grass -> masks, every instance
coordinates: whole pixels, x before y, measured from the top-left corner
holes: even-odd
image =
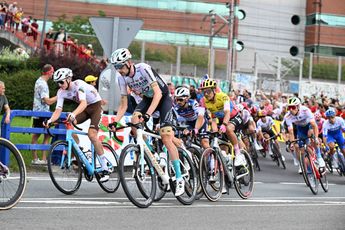
[[[20,150],[21,153],[23,157],[26,167],[28,171],[37,171],[41,172],[43,171],[47,171],[46,167],[44,167],[40,166],[40,167],[31,165],[32,157],[32,151],[26,150]],[[32,134],[12,133],[9,140],[15,144],[30,144],[31,142]],[[16,127],[32,127],[32,120],[30,116],[30,118],[22,117],[16,117],[11,121],[11,126]],[[43,135],[42,134],[38,141],[39,145],[43,140]],[[37,151],[38,155],[41,160],[42,152],[42,151]]]

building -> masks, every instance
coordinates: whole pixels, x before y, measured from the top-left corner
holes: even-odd
[[[236,52],[233,61],[235,71],[252,73],[256,70],[263,73],[274,74],[277,68],[277,62],[282,62],[278,58],[283,58],[290,62],[298,62],[304,58],[306,52],[311,52],[330,55],[345,55],[345,1],[319,0],[291,0],[287,1],[265,0],[239,0],[235,1],[237,15],[245,16],[243,20],[236,19],[234,31],[235,46],[244,50]],[[125,0],[49,0],[48,19],[53,21],[64,14],[68,17],[79,15],[84,16],[98,16],[100,11],[104,12],[106,16],[137,19],[144,19],[144,24],[135,39],[166,46],[175,45],[201,47],[207,51],[209,44],[209,37],[211,24],[209,15],[210,9],[217,13],[214,30],[218,32],[212,41],[216,51],[216,63],[227,65],[228,26],[221,28],[224,23],[219,17],[228,18],[229,14],[228,0],[220,0],[191,1],[187,0],[133,0],[129,1]],[[36,18],[44,18],[45,0],[25,0],[18,3],[25,9],[25,13]]]

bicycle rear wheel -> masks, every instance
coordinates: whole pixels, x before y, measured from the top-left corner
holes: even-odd
[[[0,138],[0,152],[9,154],[9,161],[8,165],[5,165],[6,162],[0,162],[0,210],[6,210],[11,208],[17,204],[20,200],[24,193],[26,185],[26,168],[22,157],[19,151],[12,143],[5,139]]]
[[[254,171],[252,162],[250,156],[246,150],[240,149],[241,153],[245,156],[246,164],[241,166],[233,167],[234,173],[233,171],[234,179],[234,183],[236,191],[238,194],[242,199],[246,199],[252,196],[253,191],[254,187]],[[233,166],[234,164],[234,160],[236,159],[233,159]]]
[[[176,197],[179,202],[185,205],[191,205],[194,201],[196,196],[197,188],[197,182],[198,178],[197,178],[194,165],[192,160],[189,156],[188,153],[181,148],[178,148],[179,157],[180,163],[181,174],[183,179],[185,182],[185,193],[180,196]],[[171,189],[175,195],[176,184],[176,181],[175,172],[172,165],[173,164],[169,164],[169,168],[170,184]]]
[[[344,155],[338,151],[341,151],[339,150],[334,154],[337,154],[338,164],[338,172],[341,177],[341,175],[345,176],[345,162]]]
[[[140,208],[146,208],[150,206],[154,200],[156,192],[156,174],[151,162],[146,154],[144,154],[144,158],[142,161],[140,158],[140,150],[138,145],[133,144],[129,144],[122,150],[119,163],[119,171],[120,179],[122,187],[128,198],[134,205]]]
[[[199,164],[199,171],[201,186],[204,193],[208,200],[213,202],[217,201],[221,197],[224,184],[224,172],[222,162],[219,156],[214,149],[208,148],[202,153]]]
[[[104,150],[104,154],[106,154],[106,158],[109,170],[112,172],[109,176],[109,180],[104,182],[100,182],[101,176],[97,173],[95,173],[95,176],[98,183],[101,188],[106,192],[110,193],[114,193],[118,188],[120,184],[119,169],[118,157],[115,151],[108,143],[102,142],[103,150]],[[95,168],[100,168],[101,166],[99,162],[99,158],[95,156],[96,161]]]
[[[81,163],[77,154],[73,154],[73,156],[69,156],[68,151],[68,145],[67,141],[63,140],[59,140],[54,143],[53,144],[50,149],[47,161],[48,167],[48,171],[51,179],[55,187],[61,192],[67,195],[70,195],[76,192],[79,188],[81,184],[82,180],[82,168]],[[72,152],[74,151],[72,147]]]
[[[308,185],[314,195],[316,195],[318,192],[318,180],[316,177],[313,167],[313,163],[311,160],[310,153],[308,153],[302,155],[302,160],[303,174],[305,174],[306,181],[308,182],[307,186]],[[309,147],[307,149],[308,152],[311,151]]]
[[[257,150],[256,151],[255,147],[253,143],[250,143],[250,149],[249,149],[251,156],[254,166],[254,169],[258,169],[256,170],[261,171],[261,169],[258,161],[258,157]]]

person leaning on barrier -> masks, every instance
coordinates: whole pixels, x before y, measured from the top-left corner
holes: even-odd
[[[5,95],[5,86],[4,82],[0,81],[0,111],[5,110],[6,116],[4,121],[6,124],[10,123],[10,109],[7,98]]]
[[[51,79],[54,73],[54,69],[52,65],[47,64],[42,67],[42,74],[36,81],[34,90],[33,111],[50,112],[50,105],[54,104],[57,100],[57,97],[55,96],[51,98],[49,96],[49,88],[47,83],[49,79]],[[37,154],[37,150],[33,150],[32,153],[33,159],[31,164],[46,164],[46,151],[42,151],[42,159],[40,160]],[[42,117],[33,117],[33,128],[43,128],[43,123],[46,118]],[[32,139],[31,144],[37,144],[40,134],[32,133]],[[50,134],[44,134],[43,144],[49,144]]]

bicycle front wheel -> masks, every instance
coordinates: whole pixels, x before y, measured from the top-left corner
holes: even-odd
[[[82,168],[81,163],[77,154],[72,154],[69,158],[68,149],[68,145],[67,141],[63,140],[59,140],[54,143],[53,144],[50,149],[47,161],[48,167],[48,171],[51,179],[55,187],[61,192],[67,195],[70,195],[76,192],[79,188],[81,184],[82,180]]]
[[[195,199],[198,200],[204,195],[203,190],[201,186],[199,172],[199,164],[201,156],[202,153],[197,148],[193,147],[189,147],[188,150],[189,151],[190,151],[192,155],[192,159],[194,164],[197,178],[197,191]]]
[[[109,180],[102,182],[100,181],[101,177],[98,173],[95,173],[95,176],[98,183],[101,188],[106,192],[110,193],[114,193],[118,188],[120,184],[119,172],[119,168],[118,157],[115,151],[108,143],[102,142],[104,153],[106,157],[108,168],[109,169],[111,173],[109,176]],[[95,157],[96,161],[95,167],[96,169],[101,167],[98,157]]]
[[[273,143],[273,150],[277,157],[277,164],[279,167],[279,162],[280,162],[284,170],[285,169],[286,169],[285,163],[284,161],[280,150],[276,143]]]
[[[199,172],[201,186],[205,195],[209,201],[215,202],[221,197],[224,184],[224,172],[222,162],[219,156],[214,149],[208,148],[202,154],[201,159],[200,157]]]
[[[250,156],[246,150],[240,149],[241,153],[245,156],[246,164],[240,166],[234,167],[234,175],[234,184],[236,191],[238,194],[242,199],[246,199],[252,196],[253,191],[254,187],[254,171],[252,162]],[[233,160],[233,164],[234,166],[234,162]]]
[[[6,210],[11,208],[17,204],[20,200],[24,193],[26,185],[26,168],[22,157],[19,151],[12,143],[5,139],[0,138],[0,152],[9,154],[9,163],[6,165],[4,164],[8,162],[0,162],[0,210]]]
[[[140,208],[146,208],[150,206],[154,200],[156,192],[156,176],[155,171],[150,160],[146,154],[144,154],[144,159],[140,159],[140,149],[138,145],[133,144],[129,144],[122,150],[119,163],[119,172],[121,184],[124,191],[129,200],[136,206]]]
[[[189,156],[188,153],[181,148],[178,148],[179,157],[180,163],[181,174],[183,179],[185,182],[185,193],[180,196],[176,197],[179,202],[185,205],[190,205],[194,202],[196,194],[197,188],[197,181],[198,179],[196,174],[194,165],[192,160]],[[176,179],[175,172],[172,166],[172,164],[168,164],[170,165],[169,170],[169,174],[170,178],[174,178],[175,180],[170,179],[170,186],[175,195],[176,183]]]
[[[318,181],[314,171],[313,164],[312,166],[313,162],[312,163],[311,158],[310,154],[314,154],[309,152],[313,150],[311,150],[309,146],[307,150],[308,152],[308,153],[302,155],[301,158],[303,170],[302,171],[304,175],[305,173],[305,178],[308,183],[307,184],[311,190],[314,195],[316,195],[318,192]]]

